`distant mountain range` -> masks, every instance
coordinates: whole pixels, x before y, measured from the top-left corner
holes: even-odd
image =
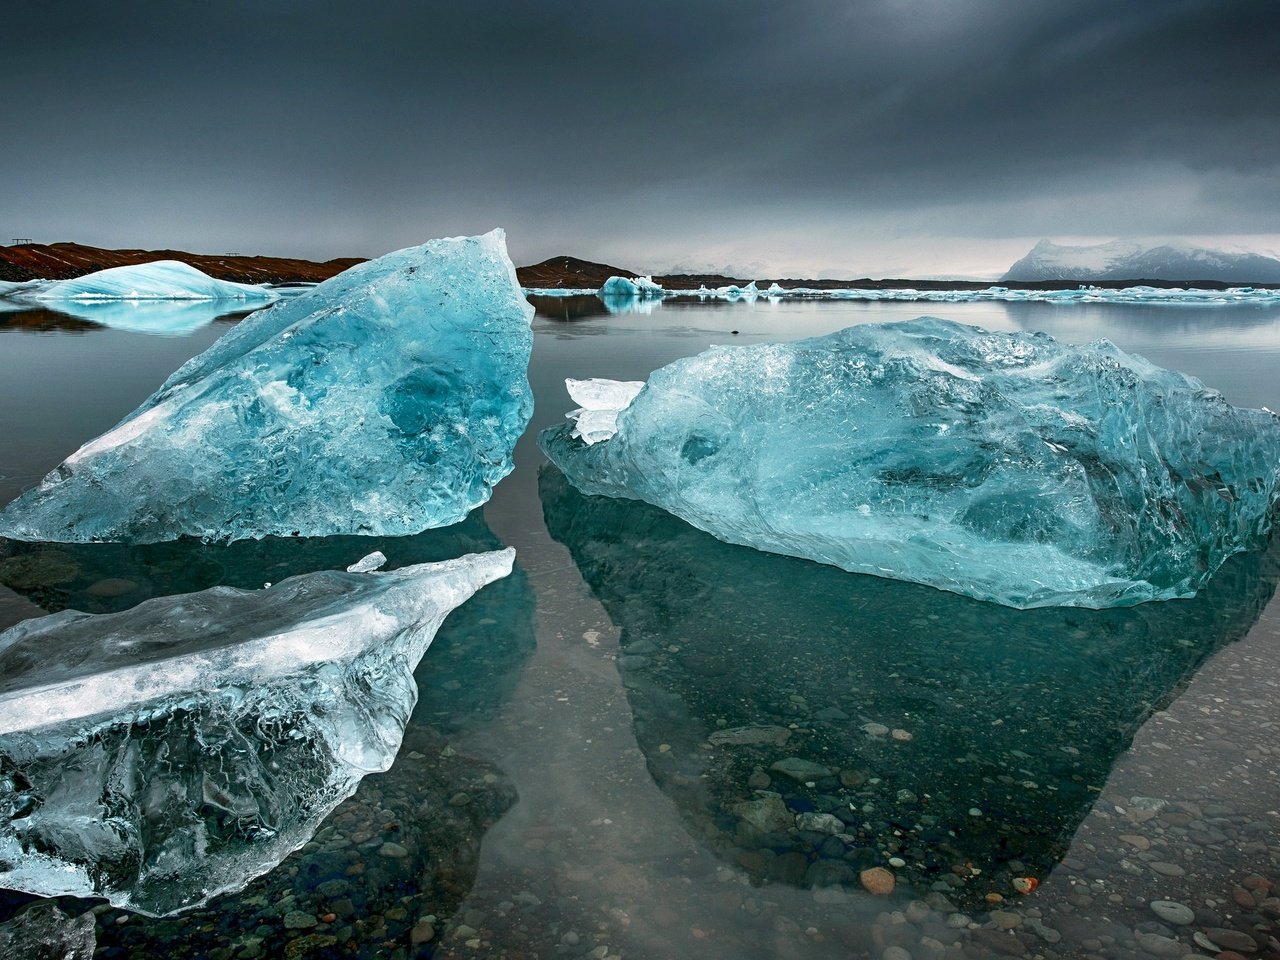
[[[1206,281],[1236,284],[1261,284],[1280,283],[1280,260],[1254,253],[1236,253],[1207,249],[1180,242],[1149,244],[1123,240],[1093,246],[1065,246],[1042,240],[1008,270],[1001,281],[1031,282],[1048,281],[1132,281],[1151,280],[1192,283]]]
[[[1088,247],[1059,246],[1043,240],[1005,274],[1001,284],[1030,289],[1046,289],[1084,282],[1112,288],[1147,280],[1156,286],[1198,286],[1216,289],[1233,285],[1280,285],[1280,260],[1255,254],[1237,254],[1206,250],[1183,244],[1149,246],[1123,241]],[[0,281],[23,281],[33,279],[71,279],[105,268],[169,259],[183,261],[218,279],[252,283],[294,283],[322,281],[361,261],[358,257],[315,262],[302,259],[224,254],[195,254],[172,250],[110,249],[62,242],[50,244],[26,243],[0,247]],[[823,279],[736,277],[707,274],[655,275],[654,280],[667,289],[676,290],[746,284],[754,279],[762,290],[775,281],[783,287],[946,290],[976,290],[991,286],[991,281],[896,279]],[[636,271],[564,255],[516,269],[520,284],[529,288],[599,289],[610,276],[636,277]]]

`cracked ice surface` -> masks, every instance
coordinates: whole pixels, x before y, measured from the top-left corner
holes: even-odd
[[[483,236],[434,241],[355,266],[304,294],[255,313],[173,374],[152,396],[111,431],[88,443],[0,514],[0,534],[21,540],[157,542],[187,535],[215,540],[342,534],[403,535],[453,523],[490,498],[493,486],[512,470],[512,450],[533,411],[527,379],[533,309],[522,297],[501,230]]]
[[[267,871],[311,837],[320,821],[370,773],[389,768],[418,695],[412,674],[446,615],[486,584],[510,574],[515,551],[509,549],[375,573],[322,572],[300,575],[258,592],[219,587],[202,592],[154,599],[122,613],[94,615],[68,611],[18,624],[0,637],[0,885],[45,896],[100,896],[141,913],[164,914],[200,904]]]
[[[1229,555],[1260,545],[1270,530],[1280,487],[1280,419],[1270,412],[1235,408],[1198,381],[1124,353],[1105,340],[1074,348],[1042,334],[1003,334],[929,318],[901,323],[861,326],[797,343],[714,349],[660,368],[616,420],[617,435],[588,447],[568,425],[541,434],[542,449],[582,492],[645,500],[728,542],[827,563],[852,571],[903,579],[1017,607],[1068,605],[1098,608],[1193,595]]]

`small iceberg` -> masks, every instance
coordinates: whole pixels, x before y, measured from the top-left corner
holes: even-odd
[[[225,587],[150,600],[122,613],[94,615],[69,611],[20,623],[0,637],[0,885],[43,896],[99,896],[138,912],[160,916],[200,904],[269,870],[311,837],[321,820],[370,773],[389,769],[418,695],[412,674],[446,615],[485,585],[510,574],[515,551],[508,549],[374,573],[318,572],[293,577],[261,591]]]
[[[31,301],[65,301],[240,300],[262,305],[277,300],[278,294],[263,286],[219,280],[181,261],[162,260],[143,264],[108,268],[73,279],[32,281],[0,290],[0,296]]]
[[[633,279],[619,276],[613,276],[608,278],[598,293],[601,299],[661,299],[665,292],[663,287],[653,281],[651,276],[640,276]]]
[[[192,536],[215,541],[268,536],[404,535],[457,522],[486,500],[513,467],[512,452],[533,411],[527,378],[533,310],[521,293],[500,229],[484,236],[439,240],[362,263],[302,294],[256,312],[174,373],[150,398],[112,430],[81,447],[35,487],[0,511],[0,535],[27,541],[148,543]]]
[[[1193,595],[1231,554],[1259,546],[1269,534],[1280,489],[1280,418],[1268,411],[1237,409],[1193,378],[1162,369],[1105,341],[1074,348],[1043,334],[993,333],[933,318],[859,327],[795,343],[716,348],[657,370],[625,409],[612,411],[617,432],[606,440],[593,422],[599,414],[584,404],[576,424],[544,430],[539,444],[583,493],[645,500],[728,542],[832,564],[849,571],[908,580],[1015,607],[1076,606],[1099,608]]]

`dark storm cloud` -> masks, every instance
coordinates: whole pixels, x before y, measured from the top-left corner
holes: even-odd
[[[638,264],[707,247],[765,251],[783,242],[820,264],[848,262],[877,237],[1018,237],[1045,234],[1275,234],[1280,175],[1280,8],[1271,0],[1063,0],[889,0],[703,3],[370,3],[359,4],[259,3],[14,3],[6,9],[0,39],[9,133],[0,231],[49,239],[326,255],[376,252],[437,235],[507,225],[517,261],[566,252],[612,251]]]

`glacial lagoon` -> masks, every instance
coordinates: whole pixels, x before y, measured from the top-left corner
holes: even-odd
[[[422,694],[392,770],[368,777],[277,870],[195,912],[157,920],[97,906],[98,956],[297,957],[878,957],[896,946],[911,956],[1126,956],[1163,949],[1209,955],[1246,935],[1265,955],[1277,911],[1268,884],[1280,880],[1280,772],[1277,761],[1280,546],[1234,557],[1196,598],[1111,610],[1011,610],[911,584],[866,577],[720,542],[645,504],[582,497],[545,460],[534,440],[570,408],[565,377],[631,380],[710,345],[793,339],[928,313],[997,330],[1041,330],[1073,343],[1103,337],[1160,365],[1195,375],[1239,406],[1280,408],[1280,306],[1256,305],[700,301],[675,299],[614,313],[594,297],[534,299],[533,420],[516,448],[516,469],[465,522],[412,537],[272,538],[228,544],[0,544],[0,629],[45,610],[126,610],[145,599],[224,585],[254,587],[307,571],[343,567],[378,549],[397,567],[507,545],[517,548],[516,569],[449,617],[415,674]],[[234,326],[234,315],[165,338],[27,308],[0,315],[0,502],[8,502],[80,445],[125,416],[177,367]],[[864,893],[860,873],[879,866],[897,879],[887,898]],[[0,923],[31,898],[0,893]],[[58,907],[73,917],[96,905],[64,898]]]

